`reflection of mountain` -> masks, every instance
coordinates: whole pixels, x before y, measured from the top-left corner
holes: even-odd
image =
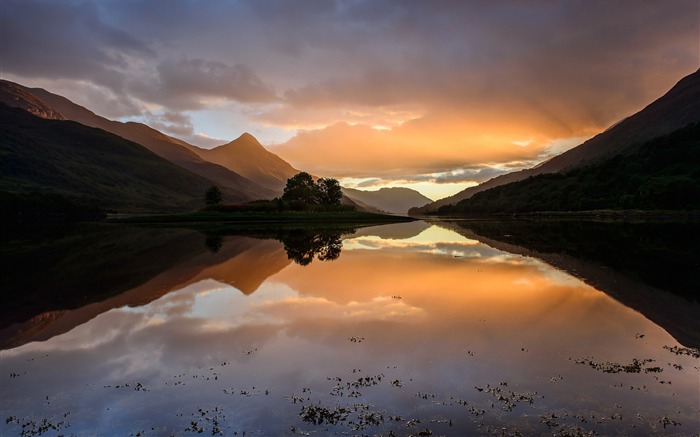
[[[14,261],[10,264],[3,262],[3,290],[24,290],[11,300],[4,303],[2,310],[3,329],[0,333],[0,348],[15,347],[30,341],[44,340],[80,325],[102,313],[114,308],[145,305],[172,291],[209,278],[232,285],[246,294],[254,292],[265,279],[281,270],[290,263],[280,242],[247,237],[224,237],[221,249],[212,254],[203,243],[203,235],[194,231],[95,226],[64,233],[49,244],[40,235],[6,243],[7,248],[18,247],[18,253],[3,253],[3,260]]]
[[[697,292],[700,288],[700,279],[697,275],[700,264],[700,248],[692,237],[700,233],[700,226],[693,224],[610,223],[561,221],[555,222],[500,222],[463,221],[438,223],[463,235],[504,251],[534,257],[579,278],[631,308],[635,309],[666,330],[683,345],[694,347],[700,347],[700,305]]]
[[[32,341],[40,341],[68,331],[109,310],[126,306],[143,306],[171,292],[208,279],[231,285],[246,295],[252,294],[269,277],[281,271],[293,261],[306,266],[315,258],[326,262],[340,257],[342,236],[354,232],[353,228],[346,227],[315,229],[280,229],[274,228],[239,231],[245,235],[210,234],[205,236],[198,232],[178,229],[147,229],[113,225],[75,225],[55,234],[47,230],[40,232],[29,228],[27,233],[2,242],[3,267],[2,290],[21,290],[3,305],[0,328],[0,349],[14,347]]]
[[[360,229],[356,231],[355,236],[376,236],[383,239],[390,240],[399,240],[412,238],[418,235],[430,227],[431,225],[421,220],[416,220],[416,221],[386,225],[374,226]]]
[[[247,295],[252,294],[269,277],[286,267],[290,262],[283,247],[277,241],[266,239],[260,239],[234,236],[224,238],[222,249],[216,255],[211,257],[212,264],[204,268],[195,276],[188,281],[192,283],[207,279],[211,279],[231,285]]]

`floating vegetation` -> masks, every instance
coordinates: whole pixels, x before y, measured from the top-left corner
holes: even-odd
[[[218,406],[210,410],[199,407],[197,412],[191,414],[193,418],[190,422],[190,425],[183,430],[186,432],[191,432],[202,433],[206,431],[210,432],[212,436],[220,435],[224,436],[224,430],[222,427],[222,422],[226,421],[226,418],[222,411]]]
[[[648,363],[656,361],[652,359],[640,359],[634,358],[632,363],[626,365],[614,362],[596,362],[591,358],[575,359],[574,362],[577,364],[585,364],[597,370],[607,373],[639,373],[643,371],[646,373],[654,372],[658,373],[664,370],[659,367],[643,367]]]
[[[28,420],[26,419],[22,420],[13,416],[11,416],[6,419],[6,424],[15,423],[21,425],[20,437],[28,437],[41,435],[49,432],[58,431],[70,427],[70,424],[67,424],[65,420],[59,420],[45,418],[40,420]],[[63,414],[63,419],[67,418],[71,414],[69,413]]]
[[[491,394],[496,400],[503,403],[502,410],[511,412],[519,403],[526,403],[532,405],[536,397],[538,397],[537,392],[517,392],[500,388],[508,385],[507,382],[502,382],[497,386],[492,386],[488,384],[484,387],[477,386],[475,387],[477,391]]]
[[[670,419],[667,415],[663,415],[658,421],[663,427],[665,429],[669,426],[677,426],[682,425],[677,421]]]
[[[301,410],[299,414],[303,421],[315,425],[321,425],[325,424],[334,425],[342,421],[346,421],[349,415],[353,411],[348,408],[342,407],[329,408],[318,405],[306,405],[301,407]]]
[[[694,348],[674,346],[672,347],[664,345],[663,348],[677,355],[685,355],[690,356],[694,358],[700,358],[700,349]]]
[[[105,385],[104,388],[112,388],[117,389],[130,388],[134,390],[135,391],[140,391],[147,392],[149,391],[142,383],[138,382],[139,383],[130,384],[132,383],[127,383],[119,385],[111,386],[113,385]]]

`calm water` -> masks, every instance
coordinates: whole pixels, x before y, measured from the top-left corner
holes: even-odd
[[[4,313],[0,379],[1,435],[192,435],[201,432],[206,435],[455,435],[694,435],[700,431],[700,359],[692,343],[699,333],[685,322],[676,337],[672,322],[663,329],[663,311],[629,307],[624,294],[615,298],[570,274],[586,267],[561,254],[551,264],[504,247],[457,224],[436,226],[417,222],[324,233],[287,230],[245,236],[201,234],[175,230],[111,230],[105,235],[82,234],[93,244],[88,248],[68,232],[55,241],[53,255],[22,272],[33,288],[81,289],[74,298],[61,304],[37,292],[46,307],[21,322]],[[674,321],[697,316],[698,303],[670,294],[664,298]],[[28,303],[21,301],[12,313],[31,314]],[[579,275],[605,289],[607,282],[587,279],[594,270]],[[25,265],[30,253],[17,255]],[[83,247],[68,256],[67,247]],[[92,291],[99,299],[84,297]]]

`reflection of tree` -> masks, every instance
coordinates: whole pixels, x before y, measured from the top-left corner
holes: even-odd
[[[288,258],[301,265],[305,266],[311,263],[315,257],[321,261],[331,261],[337,259],[340,255],[342,247],[341,237],[350,232],[344,232],[341,230],[324,230],[322,231],[316,230],[294,229],[282,231],[278,234],[278,239],[283,242]]]
[[[205,235],[205,246],[213,253],[217,253],[221,248],[223,244],[223,237],[220,235],[210,234]]]

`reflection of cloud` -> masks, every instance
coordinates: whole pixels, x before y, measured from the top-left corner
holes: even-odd
[[[389,296],[378,296],[364,302],[352,301],[342,304],[319,297],[289,297],[279,301],[268,301],[260,304],[254,309],[268,315],[272,315],[280,321],[284,320],[288,323],[294,320],[310,318],[317,319],[323,319],[328,318],[332,319],[343,320],[347,323],[353,323],[370,320],[376,321],[419,316],[423,314],[422,309],[411,306],[399,300],[393,299]]]
[[[475,240],[468,239],[450,230],[436,226],[431,226],[421,232],[417,235],[401,239],[389,239],[371,235],[362,235],[357,237],[345,239],[343,243],[343,250],[359,250],[363,249],[380,250],[405,251],[414,253],[421,252],[463,258],[478,258],[485,261],[504,262],[514,257],[482,244]]]
[[[567,357],[591,356],[625,362],[640,351],[661,363],[668,353],[660,347],[673,339],[642,316],[589,287],[536,261],[495,252],[488,263],[423,252],[431,247],[482,249],[477,242],[430,228],[423,233],[385,244],[360,235],[385,250],[355,250],[331,263],[313,263],[306,268],[292,264],[261,284],[254,294],[246,295],[223,283],[207,279],[168,294],[142,307],[114,309],[61,336],[0,353],[3,370],[3,410],[9,416],[34,419],[70,411],[71,431],[82,436],[97,428],[109,435],[126,435],[140,430],[142,424],[180,430],[187,428],[198,408],[218,409],[224,426],[254,428],[266,435],[286,435],[290,422],[299,418],[300,405],[290,402],[288,397],[302,393],[314,403],[333,405],[368,401],[380,411],[412,417],[437,417],[450,408],[438,401],[458,396],[478,408],[494,399],[474,390],[474,386],[508,380],[508,390],[545,393],[536,400],[539,409],[559,411],[565,405],[588,412],[591,401],[611,394],[610,378],[592,378],[589,366],[575,366]],[[619,390],[619,401],[632,411],[647,415],[658,411],[659,400],[672,399],[683,422],[694,423],[697,384],[690,356],[673,359],[687,367],[683,372],[674,370],[673,391],[665,385],[646,392]],[[362,398],[343,399],[329,394],[337,380],[342,387],[362,376],[384,375],[380,385],[359,388]],[[437,394],[435,402],[424,402],[413,395],[420,390]],[[483,417],[502,421],[504,413],[498,405]],[[475,431],[455,421],[455,435],[473,435]],[[651,385],[654,375],[638,374],[637,380]],[[401,390],[390,383],[395,377],[406,385]],[[524,417],[517,411],[506,419],[517,421]],[[142,384],[149,392],[135,392],[134,384]],[[639,331],[645,334],[644,340],[633,340]],[[549,380],[559,374],[556,388]],[[251,396],[239,395],[244,388]]]

